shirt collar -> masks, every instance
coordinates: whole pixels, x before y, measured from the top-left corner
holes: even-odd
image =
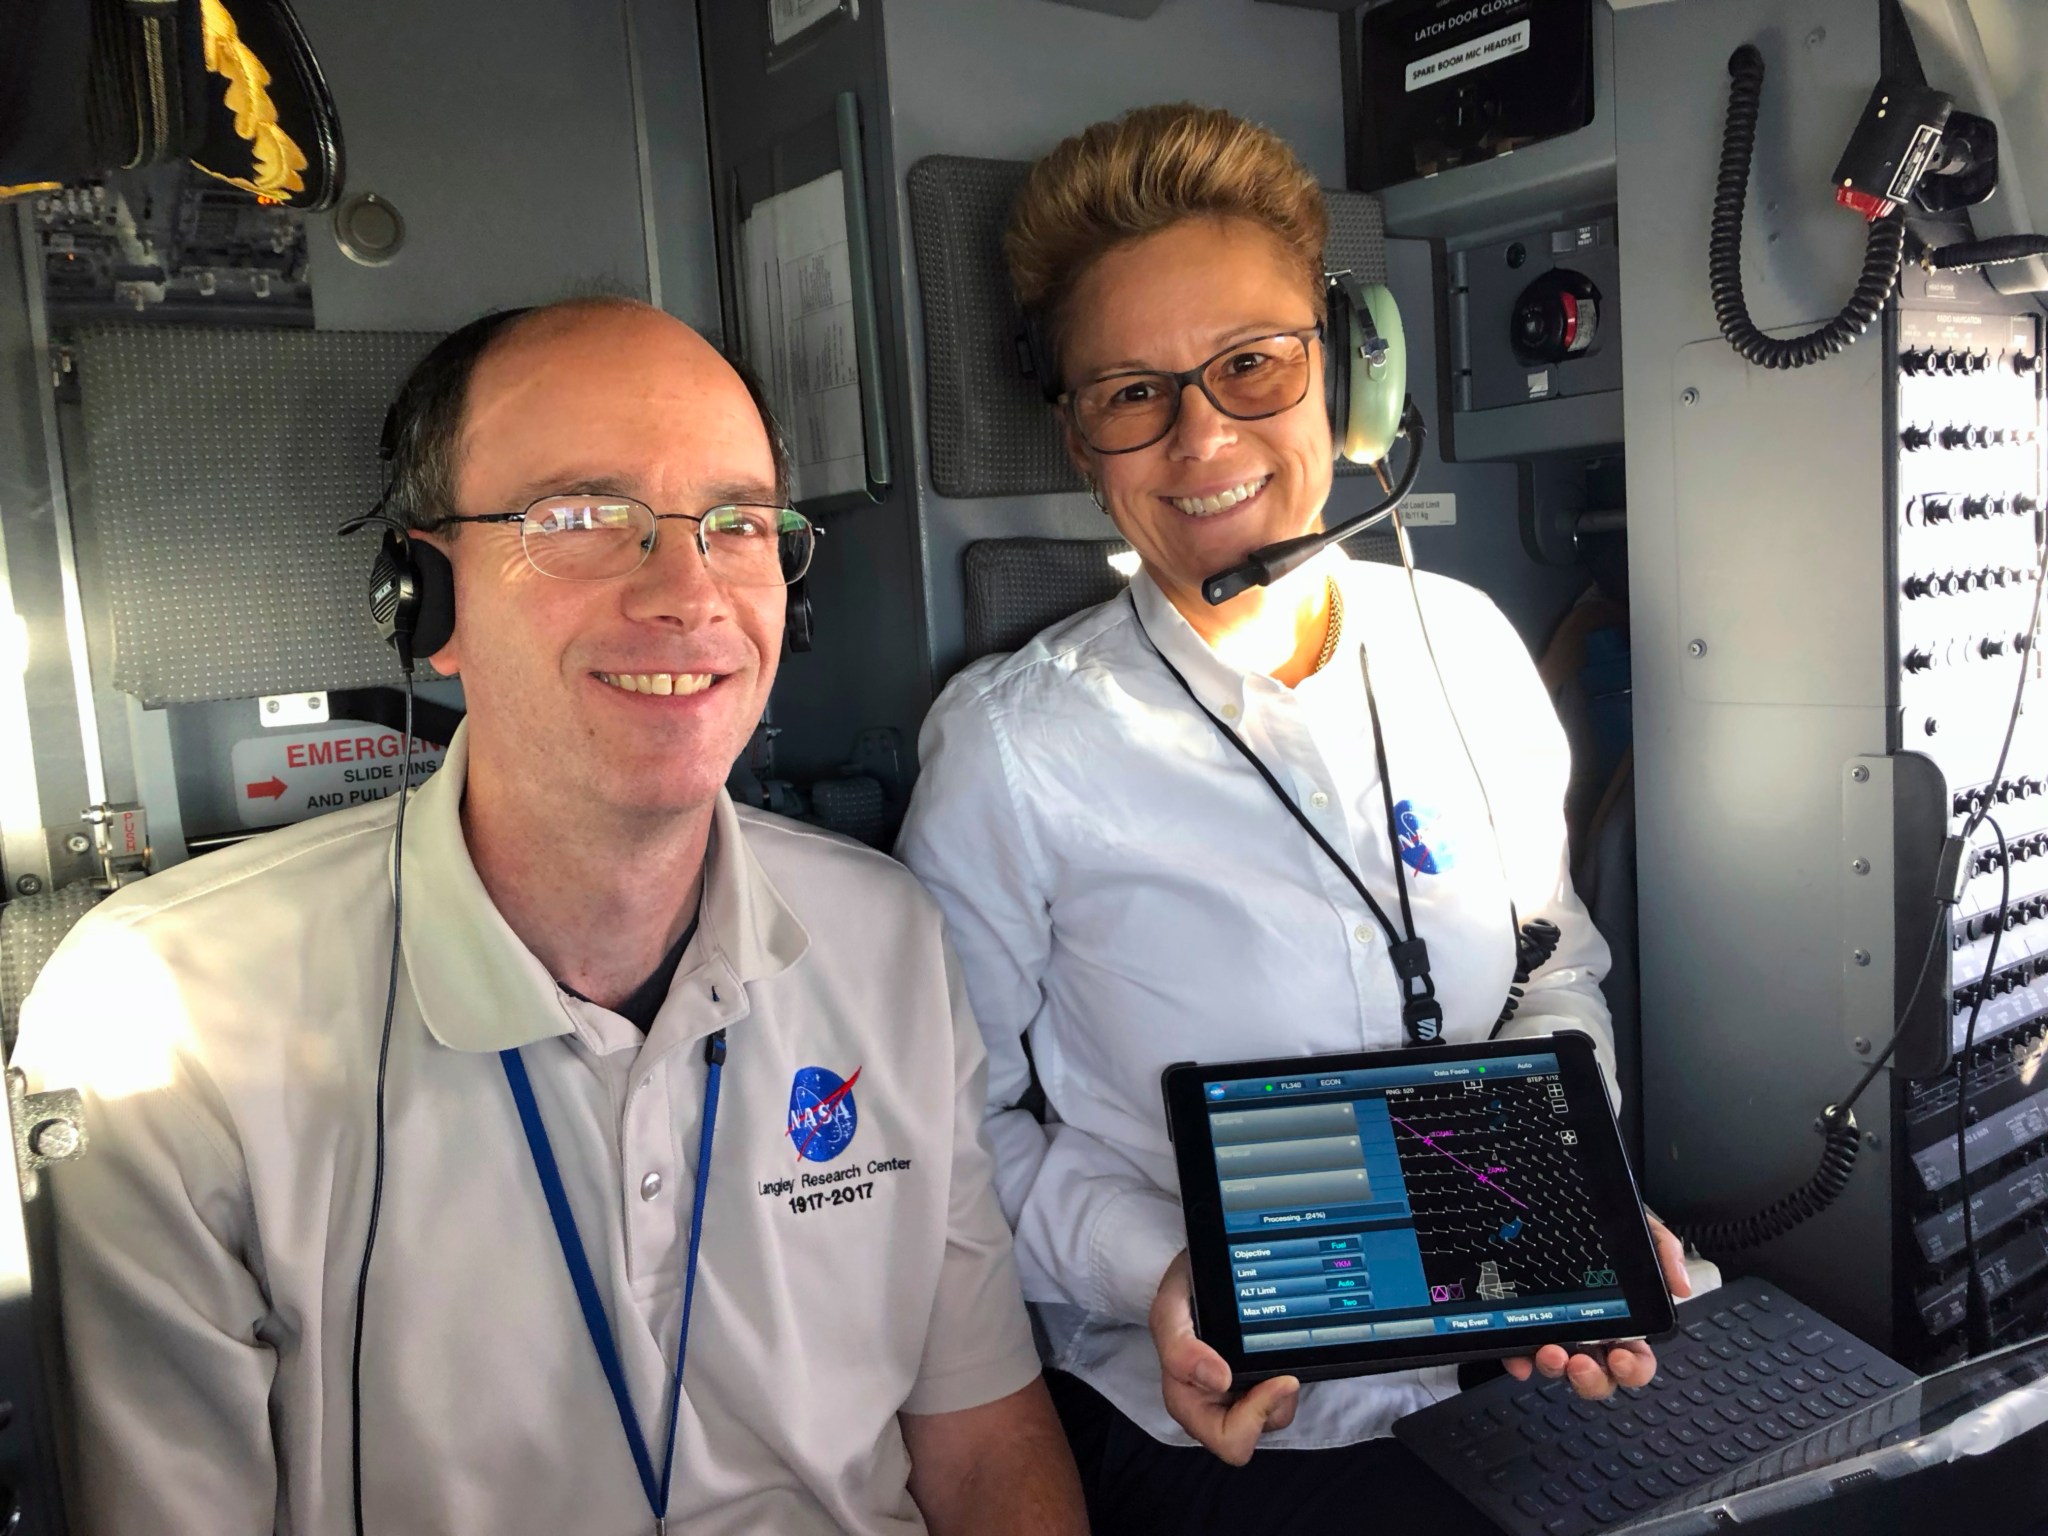
[[[1265,675],[1241,671],[1222,660],[1199,635],[1141,565],[1130,585],[1132,600],[1142,628],[1158,651],[1186,680],[1204,706],[1233,720],[1245,709],[1247,690],[1256,687],[1285,694],[1286,688]],[[1335,579],[1341,583],[1350,561],[1338,547],[1324,551],[1284,580],[1289,583]],[[1348,640],[1363,617],[1347,610],[1345,622]]]
[[[476,871],[464,838],[460,812],[467,770],[467,723],[456,730],[441,767],[412,795],[406,818],[403,868],[405,914],[401,939],[408,978],[427,1028],[445,1047],[479,1052],[514,1048],[575,1030],[571,1001],[494,906]],[[746,1015],[744,984],[778,975],[798,962],[809,946],[806,932],[752,853],[729,795],[719,791],[707,851],[699,935],[691,953],[705,958],[688,966],[690,975],[728,978],[732,985],[720,994],[722,1017],[710,1025],[718,1028]]]

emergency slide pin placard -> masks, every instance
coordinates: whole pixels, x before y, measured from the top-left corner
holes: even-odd
[[[231,752],[237,814],[244,827],[270,827],[296,822],[321,813],[383,798],[397,791],[404,754],[402,733],[374,725],[348,725],[339,729],[310,733],[276,734],[236,741]],[[441,764],[446,747],[414,738],[411,777],[415,788]]]

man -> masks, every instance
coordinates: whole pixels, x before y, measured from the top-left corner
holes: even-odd
[[[909,875],[881,857],[793,823],[736,810],[721,785],[759,718],[775,675],[792,556],[808,557],[808,528],[788,513],[773,428],[740,376],[702,338],[656,309],[605,300],[486,319],[441,343],[401,395],[390,512],[453,565],[454,630],[432,665],[462,678],[469,717],[402,823],[402,964],[393,964],[393,800],[332,815],[167,872],[108,900],[70,936],[29,1000],[20,1055],[41,1081],[84,1088],[91,1149],[55,1179],[67,1348],[79,1415],[76,1499],[86,1533],[337,1533],[352,1529],[353,1353],[360,1349],[360,1528],[369,1532],[1061,1532],[1083,1528],[1076,1476],[1041,1382],[980,1128],[984,1056],[934,910]],[[393,974],[396,994],[379,1125],[380,1027]],[[707,1189],[698,1211],[699,1132],[716,1103]],[[667,1412],[688,1295],[687,1352],[673,1429]],[[385,1135],[374,1254],[359,1284]],[[719,1038],[727,1051],[716,1101],[707,1083]]]

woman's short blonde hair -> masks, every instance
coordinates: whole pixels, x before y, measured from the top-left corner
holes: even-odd
[[[1003,250],[1016,299],[1045,326],[1048,340],[1058,348],[1063,307],[1084,272],[1109,250],[1192,217],[1233,217],[1251,221],[1275,235],[1295,258],[1319,320],[1324,310],[1322,264],[1329,219],[1320,187],[1288,145],[1272,131],[1220,109],[1182,103],[1138,108],[1114,120],[1096,123],[1062,142],[1034,165],[1012,208]]]

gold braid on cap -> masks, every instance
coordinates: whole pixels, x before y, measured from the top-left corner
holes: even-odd
[[[235,132],[251,145],[254,179],[230,176],[200,164],[197,168],[218,180],[265,199],[282,200],[283,194],[305,190],[300,173],[308,164],[306,156],[280,125],[277,109],[266,88],[272,76],[241,39],[234,21],[221,0],[201,0],[205,67],[226,81],[225,104],[233,114]]]

